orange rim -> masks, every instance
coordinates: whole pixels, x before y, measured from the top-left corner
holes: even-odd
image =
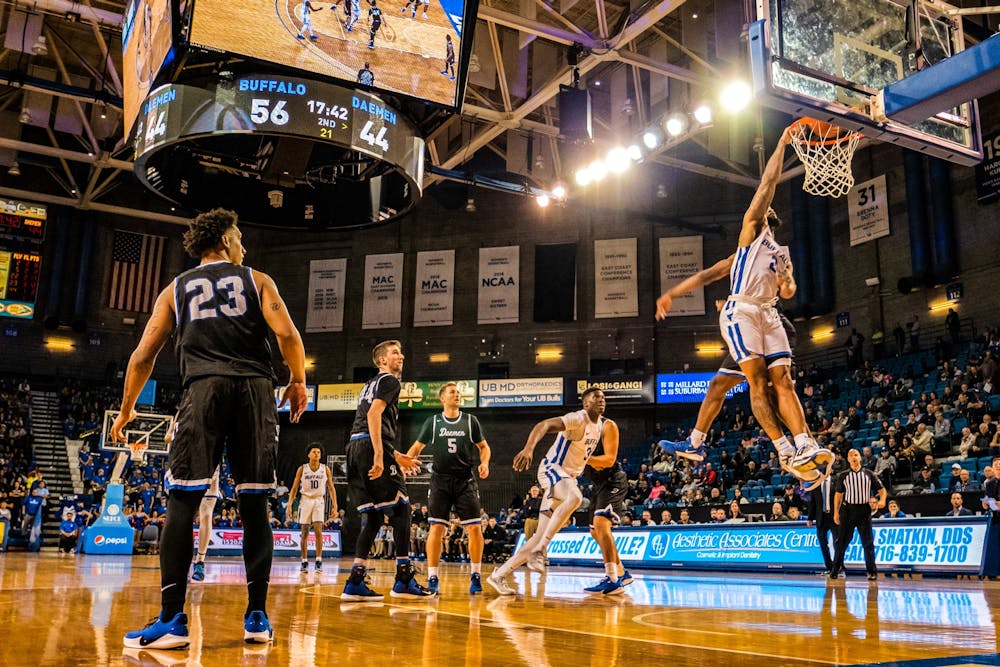
[[[832,124],[808,117],[804,117],[794,122],[791,127],[798,130],[797,135],[804,135],[807,131],[827,139],[806,139],[801,136],[796,136],[796,141],[803,144],[815,146],[834,145],[850,140],[860,133],[851,132]]]

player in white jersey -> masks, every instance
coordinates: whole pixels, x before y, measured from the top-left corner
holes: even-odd
[[[799,399],[793,391],[775,391],[770,387],[788,386],[782,375],[788,374],[791,361],[791,351],[788,339],[775,306],[779,297],[792,298],[796,290],[792,265],[787,250],[776,242],[773,231],[781,222],[770,206],[781,174],[785,148],[790,140],[790,130],[786,129],[763,171],[760,184],[745,214],[736,252],[730,272],[730,295],[720,313],[720,328],[732,356],[745,375],[750,386],[751,407],[755,416],[776,447],[783,465],[814,489],[829,474],[834,458],[831,452],[818,446],[808,431]],[[794,442],[788,442],[777,417],[792,431]]]
[[[603,392],[597,387],[587,387],[581,397],[584,409],[539,422],[532,430],[524,447],[514,458],[514,470],[527,471],[532,465],[534,448],[547,433],[559,433],[539,466],[537,476],[543,495],[537,532],[512,557],[492,573],[486,580],[500,595],[516,595],[518,590],[508,583],[507,576],[524,563],[533,571],[544,572],[547,546],[559,530],[563,527],[582,502],[582,496],[577,481],[601,438],[602,420],[606,405]]]
[[[191,579],[198,582],[205,580],[205,560],[211,540],[214,510],[217,502],[221,497],[220,488],[220,467],[216,467],[211,480],[210,486],[203,497],[199,506],[199,524],[197,544],[197,554],[194,559]]]
[[[322,8],[313,7],[310,0],[305,0],[302,4],[302,26],[297,35],[297,39],[305,39],[305,33],[308,32],[310,40],[317,40],[318,38],[314,33],[312,28],[311,17],[312,12],[317,11],[321,11]]]
[[[307,448],[308,463],[301,465],[297,471],[290,491],[286,512],[286,518],[290,518],[297,493],[301,490],[297,519],[301,527],[301,572],[308,572],[308,535],[310,526],[313,530],[315,539],[315,572],[322,572],[322,555],[323,539],[322,535],[325,513],[326,498],[328,494],[332,502],[331,512],[326,520],[330,521],[339,516],[339,512],[336,493],[328,466],[321,462],[324,452],[320,443],[310,443]]]

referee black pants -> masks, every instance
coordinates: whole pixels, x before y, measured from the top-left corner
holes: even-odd
[[[875,552],[872,527],[871,510],[868,503],[855,505],[843,504],[840,510],[840,523],[836,543],[836,553],[833,571],[838,573],[843,570],[846,551],[853,537],[855,529],[857,530],[863,547],[866,569],[869,574],[876,574]]]

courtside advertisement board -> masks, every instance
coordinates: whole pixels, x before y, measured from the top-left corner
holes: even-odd
[[[708,391],[709,384],[716,373],[681,373],[679,374],[657,374],[656,379],[656,403],[701,403]],[[726,395],[727,399],[747,391],[748,385],[744,382],[731,389]]]
[[[208,555],[237,555],[242,553],[243,543],[243,528],[212,528],[208,551]],[[280,529],[273,530],[274,552],[275,556],[300,556],[301,534],[300,530]],[[323,556],[339,557],[341,553],[341,531],[329,531],[325,530],[322,534],[323,538]],[[315,550],[315,536],[311,530],[308,535],[308,545],[310,550]],[[199,530],[196,526],[193,530],[194,537],[197,542]]]
[[[681,526],[665,526],[654,528],[624,528],[615,531],[615,541],[623,562],[635,567],[691,569],[762,570],[825,570],[815,529],[807,527],[804,522],[783,522],[779,524],[732,524]],[[873,521],[876,561],[880,572],[905,572],[979,574],[983,566],[989,521],[988,516],[946,519],[894,519]],[[575,530],[559,532],[549,545],[548,555],[551,562],[600,564],[602,560],[600,549],[588,532]],[[846,551],[845,562],[848,569],[864,568],[864,555],[856,534]],[[524,542],[523,533],[518,542],[519,547]]]
[[[563,377],[550,378],[513,379],[479,380],[479,407],[514,407],[559,406],[563,405]]]

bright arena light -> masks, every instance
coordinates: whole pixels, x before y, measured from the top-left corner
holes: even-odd
[[[695,108],[693,112],[693,116],[698,123],[702,125],[711,124],[713,116],[711,107],[706,104],[702,104]]]
[[[567,193],[566,188],[562,184],[558,184],[553,187],[551,191],[553,196],[558,199],[564,199]]]
[[[666,121],[664,127],[668,134],[673,137],[679,136],[685,132],[688,124],[686,117],[680,114],[672,114]]]
[[[660,139],[656,132],[651,131],[653,130],[649,130],[643,133],[642,139],[643,143],[647,148],[651,150],[656,148],[660,144]]]
[[[639,161],[642,157],[642,153],[640,147],[636,144],[630,144],[626,150],[629,158],[634,161]]]
[[[548,195],[543,194],[536,196],[536,202],[540,208],[544,208],[550,205],[550,199]]]
[[[608,166],[602,160],[596,160],[589,165],[588,170],[590,173],[591,177],[594,182],[598,182],[604,179],[608,173]]]
[[[630,165],[631,160],[626,149],[621,147],[615,147],[608,152],[605,162],[608,170],[612,173],[619,174],[627,170]]]
[[[719,98],[722,106],[728,113],[737,113],[747,107],[752,97],[752,93],[749,85],[742,81],[735,81],[728,84],[722,91]]]
[[[575,173],[575,179],[577,184],[581,186],[587,186],[594,180],[588,166],[578,169]]]

